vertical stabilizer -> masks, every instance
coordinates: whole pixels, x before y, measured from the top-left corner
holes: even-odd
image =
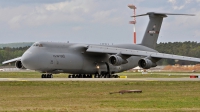
[[[149,15],[149,19],[150,19],[144,35],[141,45],[147,46],[147,47],[155,49],[158,38],[160,31],[162,23],[164,17],[167,17],[167,15],[182,15],[195,16],[191,14],[174,14],[166,13],[162,13],[148,12],[150,13],[134,16],[131,17],[135,17]]]
[[[150,19],[144,35],[143,39],[141,44],[143,45],[154,49],[156,45],[157,41],[160,31],[161,25],[162,25],[163,17],[166,17],[166,15],[161,15],[149,14],[149,19]]]

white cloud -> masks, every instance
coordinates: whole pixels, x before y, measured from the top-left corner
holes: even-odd
[[[122,18],[118,16],[117,11],[116,9],[109,9],[105,10],[99,9],[97,8],[101,7],[101,4],[97,4],[98,2],[94,0],[89,0],[85,1],[81,0],[71,0],[63,2],[47,4],[35,5],[22,5],[14,7],[10,7],[4,8],[0,7],[0,15],[4,15],[0,18],[0,22],[7,23],[10,27],[15,29],[26,26],[36,26],[54,24],[65,22],[67,23],[74,22],[90,22],[111,23],[119,23],[122,19]]]
[[[173,4],[177,3],[176,2],[176,0],[169,0],[167,1]]]
[[[6,23],[12,28],[18,28],[25,25],[34,26],[36,26],[46,24],[50,24],[66,22],[79,22],[84,21],[84,18],[87,17],[88,13],[94,9],[95,3],[91,0],[84,1],[80,0],[74,0],[72,1],[67,1],[58,3],[39,5],[41,6],[29,6],[27,5],[23,6],[23,5],[15,7],[0,8],[0,15],[2,15],[1,19],[0,17],[0,22]]]
[[[94,5],[95,3],[93,1],[89,0],[87,2],[82,0],[71,0],[73,1],[68,1],[57,3],[52,4],[48,4],[44,6],[47,11],[55,11],[73,13],[85,13],[89,12]]]
[[[174,10],[179,10],[183,9],[186,5],[192,2],[194,0],[181,0],[181,2],[179,1],[178,3],[177,0],[168,0],[168,2],[172,4]]]
[[[118,12],[117,11],[116,9],[110,9],[112,10],[100,11],[93,14],[93,21],[92,22],[108,23],[118,23],[119,24],[121,22],[122,18],[115,16],[113,15]]]

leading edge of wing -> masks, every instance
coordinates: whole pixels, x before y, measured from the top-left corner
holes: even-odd
[[[2,64],[6,64],[10,63],[21,60],[21,57],[17,57],[19,58],[16,58],[2,62]]]
[[[200,58],[196,58],[192,57],[183,56],[168,54],[155,52],[145,51],[138,50],[126,49],[122,48],[110,47],[103,46],[89,45],[87,50],[86,51],[86,52],[101,53],[113,54],[117,54],[119,53],[123,55],[138,56],[143,56],[155,58],[173,59],[182,60],[189,61],[200,62]]]

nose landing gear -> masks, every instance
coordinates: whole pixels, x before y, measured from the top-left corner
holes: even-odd
[[[43,74],[42,73],[41,78],[53,78],[53,75],[51,74]]]

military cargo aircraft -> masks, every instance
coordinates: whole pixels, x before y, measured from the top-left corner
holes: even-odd
[[[69,78],[90,78],[94,76],[96,78],[104,77],[105,78],[112,78],[118,76],[113,74],[121,72],[128,70],[137,66],[139,66],[144,69],[148,69],[152,67],[156,67],[157,66],[156,62],[163,58],[168,59],[184,60],[189,61],[200,62],[200,58],[189,57],[183,56],[161,53],[155,50],[156,43],[159,35],[162,22],[164,17],[167,17],[167,15],[183,15],[194,16],[190,14],[179,14],[161,13],[149,12],[149,13],[138,15],[135,17],[148,15],[150,19],[145,32],[142,42],[139,44],[130,44],[108,45],[94,45],[90,44],[70,43],[46,42],[36,42],[20,57],[3,62],[2,64],[5,64],[15,62],[15,65],[17,68],[24,69],[24,68],[38,71],[42,73],[41,78],[51,78],[54,76],[51,74],[62,73],[70,73]]]

